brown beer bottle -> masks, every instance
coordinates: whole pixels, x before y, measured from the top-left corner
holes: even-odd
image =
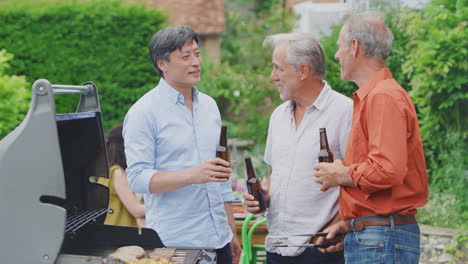
[[[261,182],[259,178],[257,178],[255,171],[253,167],[252,162],[250,157],[246,157],[245,160],[246,169],[247,173],[247,180],[246,184],[247,188],[249,194],[253,195],[255,199],[259,202],[259,208],[261,208],[257,211],[253,213],[257,214],[262,213],[266,211],[266,204],[263,191],[261,186]]]
[[[226,125],[222,125],[221,130],[219,145],[217,148],[216,155],[217,158],[220,158],[228,162],[230,162],[230,155],[228,146],[227,141],[228,141],[227,132],[227,127]]]
[[[326,132],[326,128],[321,128],[319,129],[320,133],[320,151],[318,156],[319,162],[324,162],[333,163],[334,159],[333,157],[333,153],[330,150],[329,146]]]

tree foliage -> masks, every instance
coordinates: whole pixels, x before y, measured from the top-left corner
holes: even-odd
[[[7,75],[4,71],[10,67],[9,62],[14,56],[3,49],[0,52],[0,98],[2,98],[0,101],[0,140],[4,137],[12,130],[20,124],[24,117],[28,109],[31,92],[28,88],[29,84],[26,80],[24,76]]]
[[[466,1],[434,0],[421,12],[409,12],[404,15],[402,23],[412,38],[406,47],[408,51],[408,60],[403,64],[403,69],[410,79],[410,83],[412,87],[411,95],[419,111],[421,126],[421,131],[428,163],[431,186],[442,192],[454,193],[460,202],[460,212],[464,214],[464,219],[468,221],[468,202],[466,198],[468,171],[468,88],[467,72],[468,68],[467,57],[467,25],[468,9]]]
[[[275,8],[277,8],[281,1],[281,5],[282,4],[284,3],[282,2],[286,0],[256,0],[253,2],[255,3],[254,10],[257,13],[261,13],[267,11],[272,10]]]
[[[197,87],[214,97],[218,103],[224,120],[230,125],[229,136],[253,140],[262,146],[265,142],[270,114],[281,101],[276,86],[268,79],[272,69],[271,58],[271,49],[262,45],[265,37],[272,34],[291,31],[294,16],[290,13],[285,13],[279,8],[259,14],[256,18],[249,18],[239,13],[227,12],[227,32],[222,41],[222,64],[218,66],[205,64],[205,68],[202,72],[202,81]]]
[[[411,36],[407,34],[405,27],[399,24],[400,22],[400,17],[397,10],[383,3],[374,3],[375,7],[385,12],[386,16],[385,17],[387,23],[395,37],[390,54],[386,61],[386,63],[395,79],[407,90],[411,90],[411,86],[407,75],[403,72],[402,65],[407,60],[408,52],[406,46]],[[358,89],[357,85],[355,83],[341,80],[340,70],[340,66],[339,62],[335,60],[334,56],[337,50],[337,44],[336,44],[342,24],[340,24],[332,27],[330,34],[322,37],[320,40],[326,57],[326,79],[333,89],[350,97],[352,97],[352,93]]]

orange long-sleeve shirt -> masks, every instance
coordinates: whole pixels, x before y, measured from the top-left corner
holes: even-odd
[[[371,215],[379,215],[400,214],[413,215],[417,213],[416,207],[422,206],[426,203],[428,194],[428,182],[424,154],[417,116],[412,100],[404,89],[396,82],[388,68],[384,67],[353,94],[354,108],[352,126],[344,162],[349,168],[349,172],[357,188],[341,187],[340,202],[340,214],[342,219],[346,220]]]

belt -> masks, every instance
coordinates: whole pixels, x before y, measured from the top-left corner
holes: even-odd
[[[346,221],[347,225],[347,232],[356,231],[362,231],[365,227],[370,226],[391,226],[390,217],[386,216],[388,217],[383,217],[373,218],[358,220],[354,221],[354,230],[351,221]],[[403,216],[393,217],[394,221],[394,225],[401,225],[412,224],[417,223],[416,219],[414,215],[405,215]]]

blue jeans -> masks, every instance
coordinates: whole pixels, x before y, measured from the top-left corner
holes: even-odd
[[[278,254],[274,253],[267,252],[267,264],[344,264],[343,252],[342,251],[334,253],[322,253],[315,248],[307,248],[303,253],[298,256],[294,257],[283,256]]]
[[[393,216],[389,216],[391,224],[390,226],[368,226],[363,230],[358,232],[354,230],[348,233],[345,238],[344,245],[344,251],[345,259],[347,264],[376,264],[380,263],[411,264],[418,264],[420,255],[420,232],[418,224],[398,225],[393,224]],[[380,216],[368,216],[351,220],[351,222],[368,218],[375,218]]]

